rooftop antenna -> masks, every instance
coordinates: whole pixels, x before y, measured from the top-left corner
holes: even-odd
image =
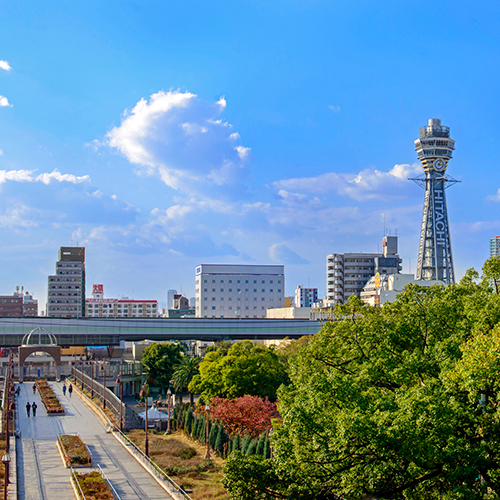
[[[384,232],[383,236],[386,236],[386,216],[385,212],[381,215],[383,215],[383,220]]]

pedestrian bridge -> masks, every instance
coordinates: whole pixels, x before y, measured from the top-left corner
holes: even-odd
[[[250,339],[254,340],[294,338],[318,333],[322,325],[319,321],[296,319],[221,319],[187,318],[178,319],[166,318],[142,319],[131,318],[119,319],[107,319],[91,318],[69,319],[35,317],[37,318],[0,318],[0,347],[20,346],[24,335],[34,329],[40,327],[56,335],[58,345],[63,346],[83,345],[87,346],[98,345],[119,345],[121,341],[141,341],[146,339],[156,341],[179,340],[202,340],[209,341]]]

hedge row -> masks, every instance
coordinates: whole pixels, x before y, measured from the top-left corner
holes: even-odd
[[[221,457],[226,458],[231,452],[238,450],[247,455],[260,455],[266,458],[270,458],[271,454],[270,441],[267,433],[263,433],[257,438],[253,438],[249,435],[245,435],[241,437],[238,435],[232,437],[227,435],[221,422],[209,420],[208,425],[208,438],[210,447],[218,453]],[[173,422],[176,429],[182,429],[189,435],[204,445],[206,442],[207,420],[203,417],[194,415],[193,407],[188,404],[180,404],[175,407],[173,415]]]

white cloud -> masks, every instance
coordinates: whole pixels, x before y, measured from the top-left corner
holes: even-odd
[[[4,152],[3,154],[3,150],[0,149],[0,156],[3,156]]]
[[[7,71],[11,70],[11,68],[8,62],[3,60],[0,60],[0,69],[6,70]]]
[[[192,194],[202,193],[206,197],[206,186],[220,187],[239,183],[246,172],[246,163],[250,155],[250,149],[233,143],[241,138],[231,125],[221,120],[220,116],[227,104],[224,98],[213,104],[201,100],[194,94],[188,92],[171,91],[152,94],[149,100],[141,99],[130,112],[125,113],[119,126],[112,129],[106,136],[106,144],[120,152],[130,162],[140,167],[139,173],[146,175],[158,175],[163,182],[173,188]]]
[[[0,95],[0,107],[12,107],[13,105],[9,103],[8,99],[5,97]]]
[[[339,173],[331,172],[314,177],[288,179],[275,182],[271,185],[276,189],[317,193],[336,192],[340,195],[347,196],[360,201],[370,199],[383,199],[401,197],[400,188],[406,184],[408,176],[417,174],[421,172],[421,166],[416,163],[412,165],[406,164],[397,164],[388,172],[367,168],[356,174]]]
[[[40,182],[48,186],[52,181],[61,182],[68,182],[73,184],[77,184],[85,182],[90,182],[90,177],[86,175],[80,177],[72,174],[62,174],[56,169],[50,173],[43,173],[38,175],[34,175],[35,171],[23,170],[14,170],[8,171],[4,170],[0,170],[0,185],[8,181],[21,182]]]
[[[341,110],[340,106],[330,105],[327,107],[332,111],[336,113],[340,112]]]
[[[487,200],[496,202],[500,202],[500,188],[499,188],[496,193],[496,194],[487,196]]]
[[[49,173],[43,173],[36,176],[35,181],[44,183],[46,185],[50,184],[52,181],[63,182],[67,182],[75,184],[90,182],[90,178],[89,175],[80,176],[76,176],[72,174],[61,174],[56,168],[53,172]]]

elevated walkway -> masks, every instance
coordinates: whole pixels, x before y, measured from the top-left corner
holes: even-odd
[[[16,440],[17,462],[17,487],[19,500],[73,500],[75,496],[70,483],[71,470],[64,467],[56,443],[58,434],[79,433],[83,440],[89,447],[92,454],[94,464],[99,464],[122,500],[162,500],[172,498],[155,480],[125,449],[112,434],[107,433],[103,423],[75,393],[70,397],[68,392],[63,396],[61,383],[51,382],[51,386],[66,410],[66,416],[47,416],[40,398],[32,392],[32,383],[20,384],[21,391],[17,401],[17,416],[16,428],[20,430],[20,437]],[[31,404],[34,400],[38,407],[36,417],[27,417],[25,407],[28,400]]]

